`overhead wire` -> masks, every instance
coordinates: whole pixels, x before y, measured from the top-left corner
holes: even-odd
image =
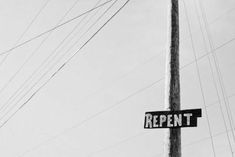
[[[229,41],[228,41],[222,44],[218,47],[214,50],[217,50],[225,46],[233,41],[234,41],[234,39]],[[193,61],[181,67],[181,69],[182,69],[194,63],[196,61]],[[208,55],[212,52],[208,52],[210,53],[207,53],[207,55],[204,55],[198,58],[197,60],[201,60],[202,59]],[[150,87],[157,83],[158,82],[159,82],[164,79],[164,77],[160,79],[152,84],[150,84]],[[35,94],[36,93],[40,90],[37,90],[29,99],[30,100]],[[5,125],[5,122],[2,124]],[[28,100],[26,101],[28,104]],[[49,81],[50,80],[46,81],[49,82]],[[53,76],[55,75],[54,73]],[[26,104],[25,102],[24,105]],[[64,66],[63,64],[62,66]],[[12,116],[11,117],[12,119]]]
[[[93,152],[88,155],[88,157],[92,157],[93,155],[94,154],[105,151],[114,147],[119,146],[119,145],[127,142],[133,139],[143,135],[148,134],[147,132],[140,132],[132,136],[130,136],[118,142],[108,146],[100,149],[97,151]],[[196,141],[183,145],[183,149],[184,148],[187,146],[188,146],[201,142],[206,140],[211,139],[210,135],[209,137],[206,137],[202,139]],[[28,150],[18,157],[23,157],[24,155],[25,154],[26,154],[32,151],[41,146],[43,145],[38,145],[32,149]],[[213,138],[218,136],[222,134],[224,134],[232,130],[227,130],[222,132],[221,132],[213,135]],[[235,96],[235,94],[233,94],[228,97],[231,97]],[[51,141],[52,139],[48,140],[46,141]],[[211,106],[206,106],[208,107],[212,106],[210,105]]]
[[[99,8],[106,5],[107,4],[115,0],[109,0],[101,4],[96,7],[86,11],[81,14],[78,15],[62,23],[47,30],[27,40],[7,50],[0,53],[0,56],[6,54],[6,53],[10,53],[14,50],[34,40],[44,35],[49,33],[50,32],[55,30],[69,23],[70,23],[75,20]]]
[[[52,56],[50,54],[46,60],[44,60],[44,61],[34,72],[17,90],[13,94],[7,101],[3,106],[1,106],[0,110],[8,109],[6,108],[8,105],[13,100],[14,101],[17,97],[14,98],[15,95],[22,90],[24,90],[24,86],[33,76],[33,75],[39,71],[41,66]],[[69,52],[71,48],[77,44],[77,43],[81,38],[80,36],[79,40],[78,40],[59,58],[58,59],[55,63],[56,64],[52,64],[47,71],[43,73],[43,74],[33,85],[26,93],[22,96],[21,97],[15,104],[15,105],[27,95],[28,92],[29,94],[30,90],[32,90],[43,77],[47,75],[60,60],[65,56],[67,52]],[[115,0],[98,19],[91,25],[83,35],[87,33],[103,16],[107,13],[118,0]],[[70,33],[61,41],[64,42],[73,32],[73,31],[82,23],[78,23]],[[1,120],[5,116],[13,109],[14,109],[14,106],[10,107],[9,111],[3,115],[0,119]],[[52,52],[55,52],[57,52],[56,51],[62,43],[61,43],[54,49],[56,50]],[[95,5],[95,6],[99,4],[101,0],[99,0]],[[96,15],[96,13],[92,16],[92,17]],[[82,20],[84,20],[85,16]],[[50,65],[46,65],[46,67],[48,66]],[[90,20],[89,18],[88,22]],[[54,53],[50,53],[52,54]]]
[[[61,67],[62,68],[64,65]],[[54,76],[54,75],[53,74],[53,76]]]
[[[234,11],[235,9],[235,7],[232,8],[227,10],[222,14],[218,16],[214,19],[213,20],[213,21],[209,23],[211,24],[217,22],[217,21],[226,15]]]
[[[5,104],[5,105],[1,106],[0,109],[1,111],[6,105],[6,103],[10,101],[23,87],[23,91],[24,89],[24,85],[30,81],[37,72],[40,72],[41,69],[40,68],[49,61],[51,57],[53,57],[53,55],[57,55],[59,54],[55,52],[60,48],[60,47],[66,40],[80,25],[85,19],[90,14],[86,14],[82,19],[82,20],[78,22],[78,25],[77,23],[70,32],[66,36],[58,45],[50,54],[38,67],[29,77],[28,79],[24,81],[24,82],[13,94],[8,100]],[[64,17],[69,13],[67,12]],[[76,3],[74,3],[73,8],[75,4],[76,6]],[[45,65],[46,67],[50,65],[46,65]],[[40,47],[42,44],[39,45],[39,46]],[[51,62],[47,63],[49,64]],[[38,50],[37,48],[36,50]],[[71,12],[71,9],[70,10]]]
[[[131,70],[132,71],[136,70],[137,68],[138,70],[138,67],[149,62],[150,61],[151,61],[156,58],[157,58],[160,53],[157,53],[157,54],[143,62],[144,63],[139,64],[138,66]],[[235,8],[231,8],[233,9],[230,9],[221,15],[216,18],[209,23],[212,24],[220,19],[224,16],[228,14],[230,12],[234,10]],[[96,94],[105,89],[105,87],[102,87],[97,90],[93,92],[87,96],[86,96],[83,98],[85,102],[90,96],[91,98],[91,96]],[[119,77],[120,79],[124,77],[131,72],[129,70],[127,73],[122,75],[122,76]],[[227,42],[229,43],[234,40],[233,38],[230,42],[230,40],[223,44],[227,44]],[[160,49],[160,52],[164,52],[165,50],[166,49],[162,49],[161,51]],[[182,40],[187,40],[185,36],[185,39]],[[222,44],[221,46],[223,46]],[[202,57],[204,57],[203,55]],[[118,78],[117,80],[119,80]],[[207,54],[206,55],[207,57]]]
[[[39,16],[41,13],[46,7],[51,0],[46,0],[46,3],[42,5],[42,6],[34,17],[26,28],[20,36],[15,43],[13,47],[15,47],[25,35],[28,31]],[[7,59],[9,55],[10,54],[6,54],[3,59],[2,61],[1,59],[0,66],[1,67],[2,65]]]
[[[94,155],[92,154],[94,154],[105,151],[112,148],[129,141],[133,139],[143,135],[148,134],[147,132],[140,132],[132,136],[130,136],[118,142],[108,146],[100,149],[97,151],[91,153],[87,156],[90,157]],[[58,138],[54,136],[53,139],[50,139],[40,144],[35,147],[31,148],[31,149],[26,151],[21,155],[18,157],[22,157],[26,154],[35,150],[43,145],[48,142],[56,138]],[[196,141],[188,143],[188,144],[183,145],[184,149],[187,145],[188,146],[207,140],[212,138],[209,136],[210,137],[206,137]],[[214,134],[213,137],[213,138],[226,133],[232,130],[225,130],[227,131],[223,131],[219,133]],[[234,94],[229,97],[235,96]]]
[[[106,151],[110,149],[118,146],[125,143],[130,141],[131,140],[136,138],[140,136],[142,136],[149,133],[145,132],[138,132],[138,133],[128,137],[115,143],[102,148],[96,151],[92,152],[87,155],[87,157],[91,157],[95,155],[93,154],[95,154]]]
[[[32,50],[32,52],[23,63],[17,70],[10,78],[3,86],[0,90],[0,94],[5,90],[21,71],[25,66],[33,57],[38,51],[50,36],[54,31],[51,31],[51,32],[47,34],[47,35],[39,44],[33,52]],[[76,0],[72,5],[66,12],[61,19],[57,22],[56,26],[58,26],[65,18],[77,4],[80,0]],[[86,15],[88,15],[87,13]],[[7,55],[9,55],[8,53]]]
[[[49,37],[53,31],[52,31],[49,33],[48,34],[39,45],[31,54],[18,69],[10,78],[4,85],[0,90],[0,94],[6,89],[13,80],[19,73],[28,62],[36,53]],[[80,0],[76,0],[75,2],[70,8],[58,22],[56,25],[56,26],[60,24],[67,15],[76,5]],[[218,20],[225,15],[235,9],[233,8],[227,11],[222,15],[213,20],[211,23],[213,23]]]
[[[49,80],[45,82],[42,86],[45,86],[59,71],[80,51],[83,47],[87,45],[88,42],[96,36],[96,34],[98,34],[109,22],[111,20],[124,8],[129,1],[130,0],[128,0],[111,16],[94,34],[77,50],[68,60],[67,58],[66,62],[62,65],[61,65],[59,69],[53,74],[51,76]],[[22,110],[22,107],[26,105],[26,103],[23,103],[20,107],[20,108],[19,108],[5,121],[4,121],[0,127],[1,128],[17,113],[21,108]],[[40,89],[35,91],[33,95],[35,95],[41,88]],[[33,96],[29,98],[30,99],[25,102],[28,102]],[[114,1],[116,2],[119,0]]]
[[[49,142],[55,139],[56,139],[64,134],[65,134],[76,128],[80,127],[84,124],[102,114],[108,111],[109,111],[115,107],[116,107],[121,104],[133,97],[143,92],[148,89],[149,89],[155,85],[156,85],[162,81],[163,81],[165,77],[163,77],[155,81],[140,89],[139,89],[133,93],[130,94],[116,103],[96,113],[81,121],[77,123],[71,127],[67,128],[58,134],[51,137],[46,140],[35,146],[31,149],[25,152],[27,152],[27,153],[40,147],[44,145],[44,144]],[[229,42],[226,42],[217,47],[216,50],[217,50],[225,46],[233,41],[235,40],[233,40]],[[192,61],[192,62],[185,65],[180,68],[180,70],[181,70],[189,66],[194,63],[196,62],[194,61]],[[36,93],[40,91],[41,90],[37,90],[31,98],[27,100],[24,105],[28,103],[36,94]],[[206,57],[206,55],[204,55],[202,56],[197,58],[197,60],[200,60]],[[207,55],[208,55],[212,52],[208,52]],[[46,85],[46,83],[43,84]],[[24,156],[19,156],[22,157]],[[55,76],[54,74],[53,76]],[[1,129],[1,125],[0,127]],[[25,154],[24,152],[23,154]]]
[[[220,112],[221,113],[224,125],[226,131],[229,130],[227,125],[226,123],[225,116],[223,112],[222,104],[220,99],[219,92],[216,82],[214,74],[212,65],[210,59],[210,58],[208,55],[207,57],[209,64],[212,78],[214,86],[215,87],[218,100]],[[200,16],[196,6],[196,1],[194,0],[194,3],[196,11],[197,19],[199,23],[201,34],[202,34],[203,42],[206,52],[207,50],[206,39],[204,34],[203,32],[203,28],[202,24],[200,20]],[[229,136],[228,131],[226,134],[228,142],[232,156],[234,156],[234,152],[233,151],[231,142]],[[231,125],[231,130],[233,129]],[[234,138],[233,139],[234,141]]]
[[[207,105],[206,107],[211,107],[209,106],[217,105],[217,102],[220,106],[219,102],[220,104],[219,100],[215,101],[214,102]],[[235,95],[235,94],[232,94],[228,96],[229,99],[234,97]]]
[[[65,64],[63,64],[56,73],[53,74],[52,77],[61,69],[62,69]],[[35,94],[36,94],[36,93],[35,92]]]
[[[130,142],[129,141],[134,139],[140,136],[142,136],[150,133],[144,132],[138,132],[138,133],[128,137],[115,143],[102,148],[96,151],[92,152],[87,155],[87,157],[91,157],[98,153],[106,151],[118,146],[119,146],[126,143],[126,142]],[[182,148],[183,149],[184,149],[189,146],[202,142],[208,140],[210,140],[211,136],[207,137],[191,142],[183,145]],[[213,139],[215,137],[217,137],[223,134],[227,133],[227,131],[223,131],[218,133],[217,133],[213,135]],[[163,155],[163,153],[158,153],[160,154],[157,154],[158,155]],[[156,153],[155,155],[153,156],[156,156]],[[229,131],[231,131],[230,129]]]
[[[188,143],[188,144],[183,145],[182,149],[184,149],[189,146],[197,144],[210,139],[212,137],[208,136],[210,137],[206,137],[196,141]],[[222,131],[224,132],[220,132],[213,135],[213,139],[215,137],[217,137],[226,133],[226,131]],[[158,155],[162,155],[162,153],[160,154],[156,154]]]
[[[190,36],[191,45],[193,50],[194,60],[195,60],[196,68],[199,84],[200,89],[203,101],[203,105],[206,106],[206,103],[204,91],[202,85],[201,75],[200,73],[199,66],[197,60],[196,52],[193,39],[192,35],[191,28],[189,21],[189,16],[188,14],[186,5],[184,0],[181,2],[183,2],[186,18],[188,28]],[[211,138],[211,144],[214,157],[216,157],[215,148],[214,139],[213,141],[211,126],[208,113],[207,108],[205,108],[206,119],[207,121],[208,128],[209,134]]]
[[[21,91],[25,90],[24,86],[26,87],[27,83],[33,79],[34,75],[36,75],[38,71],[40,73],[42,69],[40,68],[44,66],[47,67],[49,66],[50,62],[49,62],[51,57],[53,57],[53,55],[55,55],[54,57],[55,57],[60,53],[58,52],[63,52],[61,51],[57,52],[57,51],[60,47],[78,27],[87,17],[88,15],[87,13],[78,24],[73,27],[73,28],[59,44],[50,54],[38,67],[28,78],[28,79],[24,81],[24,82],[13,94],[0,108],[0,112],[1,111],[8,108],[5,107],[12,101],[13,98],[13,102],[17,97],[17,93],[21,92]],[[28,92],[35,87],[40,80],[49,73],[52,68],[65,56],[74,45],[76,45],[76,41],[75,44],[68,49],[55,63],[56,64],[52,64],[52,66],[50,66],[46,72],[44,72],[42,76],[34,84],[28,91]],[[94,5],[97,6],[99,2],[100,3],[101,0],[100,0]],[[92,17],[95,15],[96,15],[97,12],[96,12]],[[22,99],[27,93],[21,98]],[[90,29],[89,27],[88,32]],[[77,35],[73,36],[76,37],[76,36]],[[15,98],[13,97],[16,96]],[[97,11],[99,11],[98,9]],[[84,24],[83,26],[85,26]]]
[[[146,132],[138,132],[138,133],[128,137],[115,143],[108,146],[102,148],[96,151],[89,153],[90,154],[86,157],[91,157],[95,154],[108,150],[112,148],[120,145],[130,141],[131,140],[137,138],[137,137],[145,135],[145,134],[149,134],[149,131],[148,133]],[[183,145],[184,149],[187,145],[188,146],[201,142],[206,140],[210,140],[212,138],[209,136],[207,137],[206,137],[196,141],[188,143],[188,144]],[[222,134],[228,134],[226,133],[231,132],[231,128],[230,130],[226,130],[219,133],[213,135],[213,137],[216,137]],[[235,94],[233,94],[228,97],[234,97],[235,95]],[[205,107],[209,107],[213,105],[212,103],[211,105]],[[218,100],[217,103],[219,103]]]
[[[165,77],[160,78],[159,80],[155,81],[147,86],[146,86],[143,88],[139,90],[125,98],[115,105],[113,105],[110,109],[118,105],[122,102],[126,101],[127,100],[133,96],[134,96],[139,93],[140,93],[145,90],[153,86],[159,82],[165,79],[164,78]],[[235,40],[231,40],[228,42],[226,42],[217,47],[215,50],[217,50],[225,46]],[[26,105],[29,101],[30,100],[34,97],[36,93],[40,91],[41,88],[34,92],[34,93],[22,106]],[[105,111],[103,111],[94,115],[85,121],[85,122],[88,121],[94,117],[95,117],[104,112],[106,112],[106,110],[109,110],[109,108],[108,108],[106,109],[105,110]],[[181,67],[180,69],[183,69],[190,65],[194,63],[196,61],[193,61]],[[203,56],[197,58],[197,60],[201,60],[202,59],[208,55],[213,52],[209,52],[208,54],[207,52],[207,55],[203,55]],[[13,114],[9,119],[4,122],[0,127],[1,129],[4,126],[7,121],[13,117]],[[42,85],[43,86],[44,86],[51,80],[49,80]],[[14,115],[19,111],[22,107],[19,109],[16,110],[18,111],[15,111]],[[60,71],[64,65],[62,65],[60,69],[59,67]],[[54,77],[55,76],[55,72],[52,76]],[[76,124],[74,127],[70,128],[71,129],[77,126]],[[56,74],[58,72],[57,70]]]
[[[200,11],[201,9],[202,17],[203,21],[205,25],[205,30],[208,38],[210,49],[213,53],[212,52],[212,57],[214,62],[215,68],[218,78],[219,84],[221,88],[222,95],[224,100],[226,112],[227,113],[230,126],[234,129],[232,129],[232,135],[235,142],[234,124],[234,123],[233,119],[229,102],[227,98],[227,96],[223,80],[222,73],[221,74],[220,68],[217,57],[216,53],[213,51],[215,47],[213,41],[211,37],[210,29],[209,28],[207,19],[205,11],[203,5],[202,5],[200,0],[198,0]],[[209,62],[210,64],[212,63],[210,62]]]

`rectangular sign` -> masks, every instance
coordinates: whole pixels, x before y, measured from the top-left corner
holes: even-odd
[[[197,125],[197,119],[199,116],[200,118],[202,113],[201,109],[192,109],[188,110],[170,111],[160,111],[146,112],[145,115],[144,129],[161,128],[171,128],[190,127],[196,127]]]

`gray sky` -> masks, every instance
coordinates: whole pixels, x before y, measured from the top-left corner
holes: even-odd
[[[0,156],[9,157],[78,157],[133,157],[159,157],[163,156],[164,129],[143,130],[144,112],[164,109],[164,83],[165,59],[167,40],[167,6],[170,1],[160,0],[131,0],[124,9],[111,21],[61,70],[22,108],[0,129]],[[211,143],[214,143],[216,157],[231,157],[231,148],[235,152],[235,142],[232,135],[230,122],[227,115],[232,116],[233,129],[235,118],[231,113],[235,112],[234,101],[235,103],[235,81],[234,69],[235,65],[234,54],[235,44],[234,40],[235,34],[235,0],[185,0],[186,9],[182,0],[180,0],[180,59],[182,68],[180,72],[181,76],[181,109],[203,108],[203,116],[199,119],[197,128],[182,128],[182,137],[183,157],[189,156],[196,157],[214,157]],[[1,55],[0,78],[0,115],[2,124],[42,85],[46,82],[55,71],[80,48],[95,31],[126,1],[118,0],[99,22],[86,33],[88,29],[111,4],[112,2],[90,13],[82,21],[82,17],[55,30],[37,51],[35,50],[47,35],[41,37],[10,52],[5,60],[6,55]],[[0,17],[1,21],[0,30],[0,53],[49,29],[94,7],[97,0],[79,0],[65,17],[61,19],[77,0],[9,0],[0,2]],[[198,59],[198,65],[202,86],[200,86],[194,52]],[[79,22],[80,24],[62,44],[61,42]],[[51,53],[53,55],[45,64],[41,65]],[[43,8],[35,20],[29,25],[41,8]],[[17,70],[25,63],[24,67],[16,74]],[[27,82],[32,73],[36,74]],[[218,71],[222,77],[219,82]],[[20,38],[28,26],[27,32]],[[53,50],[59,45],[58,51]],[[201,12],[204,7],[205,14]],[[226,121],[226,127],[222,117]],[[100,4],[106,1],[101,0]],[[29,62],[25,61],[30,57]],[[19,88],[19,92],[15,93]],[[204,104],[203,94],[205,98]]]

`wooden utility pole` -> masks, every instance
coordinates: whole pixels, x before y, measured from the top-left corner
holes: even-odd
[[[167,110],[173,111],[180,110],[180,87],[179,66],[179,17],[178,4],[178,0],[169,0],[169,6],[170,4],[169,11],[170,9],[169,22],[169,31],[168,35],[169,45],[169,49],[167,53],[166,78],[165,104],[166,110]],[[166,130],[165,149],[165,157],[181,157],[181,129],[179,128],[170,128]]]

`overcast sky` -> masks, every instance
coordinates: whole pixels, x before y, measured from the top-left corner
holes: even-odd
[[[168,1],[162,0],[132,0],[91,40],[81,50],[77,51],[126,1],[119,0],[110,2],[77,19],[70,22],[34,40],[0,56],[0,125],[0,156],[7,157],[130,157],[163,157],[164,135],[164,129],[144,130],[144,112],[164,110],[164,79],[167,44]],[[235,105],[235,61],[234,57],[235,43],[235,0],[184,0],[179,0],[180,10],[180,45],[181,105],[181,109],[202,108],[203,114],[199,119],[197,128],[182,128],[182,157],[230,157],[235,148],[235,139],[231,130],[235,127]],[[19,44],[68,20],[96,6],[105,2],[105,0],[0,0],[0,54]],[[56,75],[52,75],[66,62],[67,63]],[[78,52],[70,61],[66,61],[77,52]],[[199,59],[195,63],[195,56]]]

